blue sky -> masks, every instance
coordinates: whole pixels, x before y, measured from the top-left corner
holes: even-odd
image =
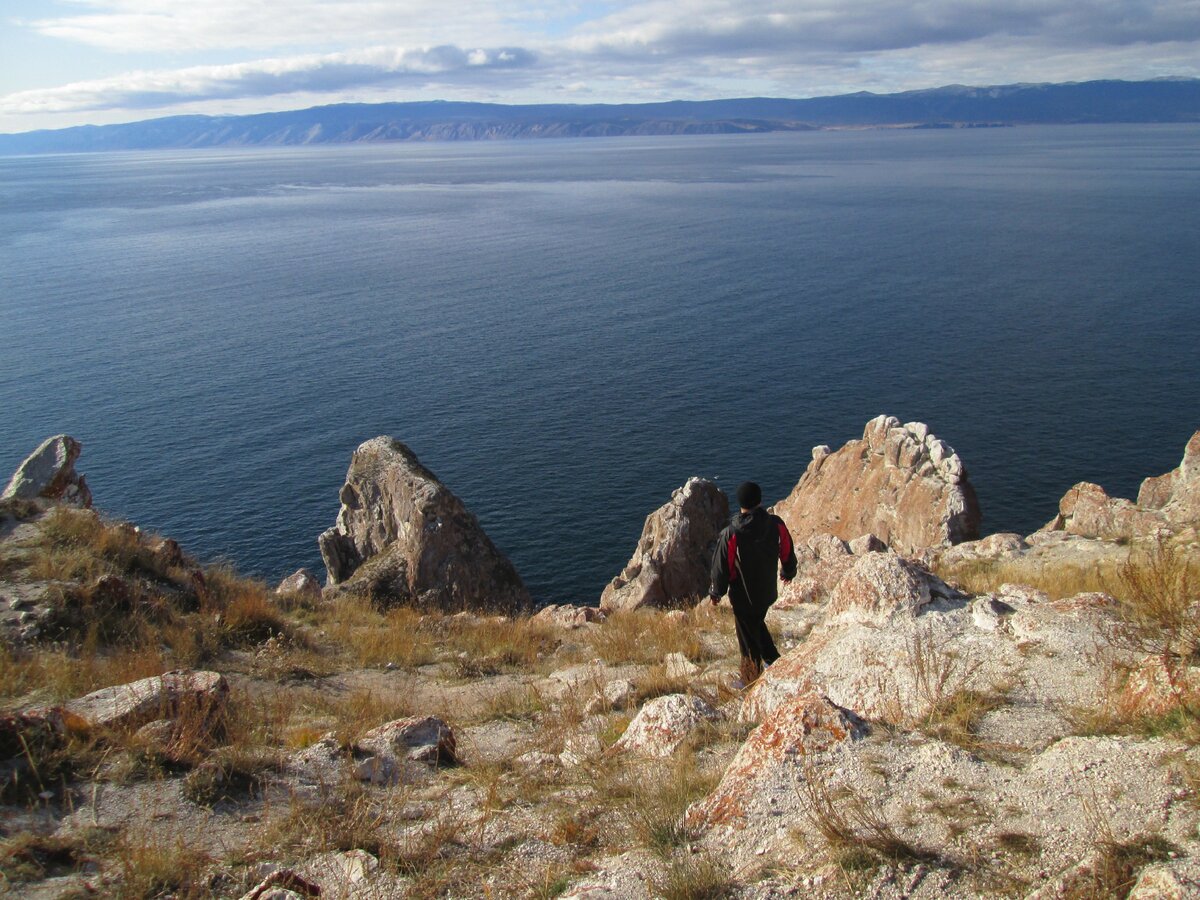
[[[957,83],[979,85],[1039,81],[1200,76],[1200,0],[706,0],[524,0],[500,3],[478,0],[205,0],[0,0],[0,132],[106,123],[185,113],[225,114],[297,108],[325,103],[455,99],[501,102],[630,102],[760,95],[804,97],[864,90],[887,92]]]

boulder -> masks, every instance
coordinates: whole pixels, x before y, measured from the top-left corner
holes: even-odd
[[[229,686],[225,678],[217,672],[184,670],[169,672],[130,683],[104,688],[65,703],[58,709],[67,730],[85,732],[100,728],[133,728],[160,719],[173,719],[184,716],[195,717],[197,726],[204,722],[215,723],[222,717],[228,700]]]
[[[849,622],[884,627],[898,617],[912,618],[920,608],[931,601],[934,577],[914,563],[893,554],[869,553],[854,559],[854,564],[837,584],[830,597],[827,613],[830,621]]]
[[[603,612],[594,607],[550,604],[531,617],[531,622],[542,625],[568,629],[576,629],[591,623],[599,623],[604,621],[606,617]]]
[[[1074,535],[1124,543],[1154,537],[1159,534],[1173,534],[1196,528],[1200,523],[1200,431],[1196,431],[1187,443],[1182,461],[1177,468],[1163,475],[1145,479],[1140,487],[1137,502],[1110,497],[1101,486],[1087,482],[1076,484],[1061,498],[1058,515],[1041,529],[1041,533],[1059,531]]]
[[[848,542],[869,533],[902,554],[910,554],[927,547],[946,546],[978,538],[981,515],[975,493],[960,457],[922,423],[901,424],[895,417],[879,416],[867,424],[862,437],[831,453],[816,453],[789,497],[774,506],[774,512],[783,518],[797,543],[812,535],[828,533]]]
[[[673,493],[670,501],[652,513],[646,520],[637,548],[626,567],[603,591],[600,603],[601,610],[630,610],[646,606],[661,607],[686,603],[693,604],[707,595],[712,558],[718,536],[729,520],[729,505],[727,496],[712,481],[694,477]]]
[[[669,757],[701,723],[717,719],[718,713],[712,706],[697,696],[674,694],[655,698],[643,706],[614,745],[615,750],[630,752],[657,758]]]
[[[381,761],[390,772],[398,772],[400,763],[405,760],[433,765],[453,765],[458,763],[456,740],[451,728],[441,719],[431,716],[405,718],[387,723],[369,731],[357,740],[355,746],[356,754],[368,754]]]
[[[0,500],[15,499],[43,499],[88,508],[92,506],[92,496],[83,476],[75,472],[74,466],[82,450],[82,443],[67,435],[61,434],[47,439],[19,465],[0,496]]]
[[[528,608],[531,601],[527,589],[509,560],[498,550],[463,503],[430,472],[405,445],[389,437],[378,437],[361,444],[354,453],[340,497],[341,505],[336,524],[321,535],[318,541],[331,586],[343,586],[344,592],[362,595],[379,604],[403,603],[459,609],[468,608],[511,611]]]
[[[748,803],[754,796],[760,779],[768,777],[781,767],[795,768],[798,772],[807,758],[847,742],[860,740],[868,734],[868,727],[862,719],[817,693],[802,693],[792,695],[753,731],[728,766],[714,792],[687,810],[686,821],[691,827],[704,828],[719,825],[736,825],[746,817]]]
[[[301,568],[291,575],[283,579],[274,591],[276,595],[312,601],[321,600],[322,590],[319,581],[306,568]]]

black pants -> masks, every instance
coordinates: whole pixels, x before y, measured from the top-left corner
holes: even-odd
[[[740,585],[733,585],[729,594],[735,618],[735,628],[741,654],[744,659],[750,659],[759,670],[778,659],[779,653],[765,623],[765,617],[770,607],[770,603],[757,603],[748,597]]]

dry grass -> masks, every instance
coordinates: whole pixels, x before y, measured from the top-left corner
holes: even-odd
[[[1151,655],[1160,660],[1176,696],[1181,698],[1184,690],[1182,675],[1197,659],[1200,642],[1200,572],[1189,557],[1176,547],[1161,540],[1132,551],[1121,571],[1122,590],[1117,609],[1119,623],[1113,636],[1117,645],[1141,654]]]
[[[629,612],[615,612],[606,619],[599,628],[586,630],[581,636],[593,654],[611,665],[630,663],[649,665],[660,664],[669,653],[681,653],[691,661],[704,661],[710,658],[701,639],[696,614],[690,613],[687,623],[677,624],[666,619],[661,611],[643,609]]]
[[[719,780],[720,772],[704,770],[695,755],[685,746],[666,760],[633,763],[626,759],[611,760],[593,772],[594,802],[610,811],[610,816],[621,822],[633,845],[647,848],[665,858],[674,850],[694,840],[696,835],[684,822],[684,814],[691,804],[711,793]]]
[[[111,859],[116,863],[119,881],[108,888],[112,896],[121,900],[146,900],[168,896],[182,900],[209,896],[205,875],[213,859],[195,847],[194,840],[185,835],[164,835],[159,827],[152,830],[133,829],[120,834],[115,840]]]
[[[413,668],[433,661],[436,655],[431,636],[422,626],[423,615],[408,607],[397,607],[382,613],[376,610],[365,600],[343,598],[320,614],[327,633],[341,653],[359,666],[379,666],[390,664],[405,668]]]
[[[0,888],[9,885],[40,881],[45,878],[72,874],[111,850],[115,836],[109,829],[88,828],[63,836],[36,835],[28,832],[19,833],[0,841]]]
[[[1060,599],[1086,592],[1113,593],[1119,589],[1121,564],[1115,560],[1105,559],[1089,565],[1059,562],[1049,567],[1039,560],[1017,557],[997,560],[972,560],[956,565],[939,564],[934,567],[934,574],[960,589],[973,594],[995,593],[1005,583],[1025,585],[1044,592],[1052,599]]]
[[[651,880],[655,896],[667,900],[721,900],[735,895],[740,886],[732,873],[708,854],[693,855],[689,854],[669,862],[664,873]]]
[[[798,792],[805,805],[805,814],[809,824],[821,839],[822,848],[830,861],[840,869],[849,886],[863,873],[873,871],[883,865],[899,866],[940,861],[938,855],[901,837],[886,819],[881,809],[847,788],[836,791],[830,789],[820,772],[810,766],[804,768],[802,778],[798,783]]]

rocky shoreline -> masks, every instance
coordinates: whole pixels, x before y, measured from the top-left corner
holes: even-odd
[[[1178,469],[1146,479],[1136,501],[1111,498],[1098,485],[1076,484],[1040,532],[980,536],[980,510],[964,461],[924,425],[880,415],[840,449],[818,446],[793,492],[773,507],[795,536],[801,568],[767,619],[785,655],[751,686],[739,682],[731,613],[704,598],[712,547],[730,506],[714,483],[691,478],[649,517],[629,562],[592,607],[533,607],[519,575],[456,496],[395,439],[376,437],[354,451],[335,524],[320,537],[326,583],[301,570],[274,589],[191,559],[176,542],[100,516],[77,466],[81,444],[64,434],[45,441],[14,474],[0,501],[0,890],[27,897],[723,897],[1200,897],[1200,539],[1200,431],[1188,443]]]

